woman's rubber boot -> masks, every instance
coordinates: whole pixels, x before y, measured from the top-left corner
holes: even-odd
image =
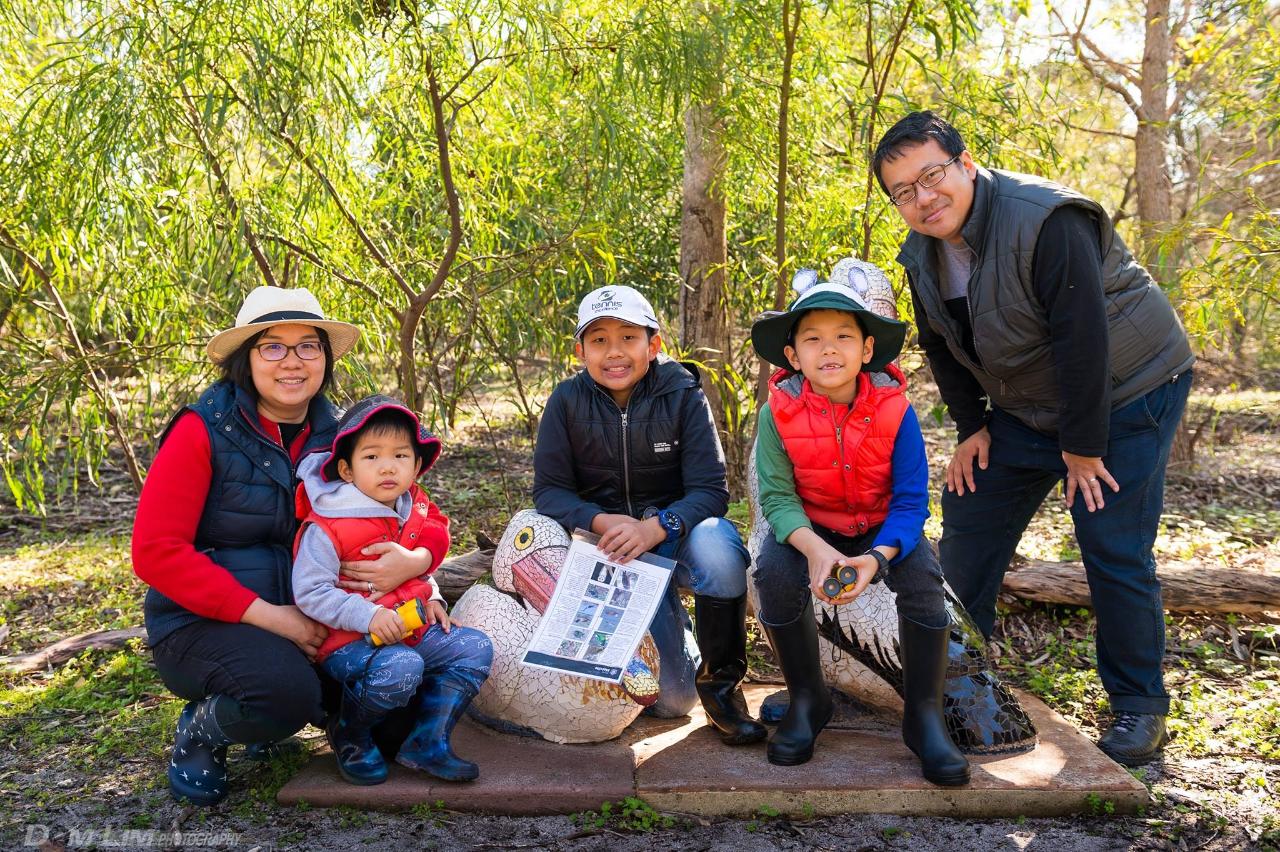
[[[227,748],[231,741],[223,732],[216,718],[215,709],[220,701],[233,700],[220,695],[214,695],[197,702],[188,702],[180,715],[177,725],[174,748],[168,770],[168,778],[172,795],[177,799],[186,799],[196,806],[212,806],[225,798],[228,790],[228,780],[226,764]]]
[[[418,715],[416,725],[397,753],[395,761],[406,767],[424,772],[442,780],[459,782],[474,780],[480,775],[478,766],[457,756],[452,749],[450,739],[455,726],[478,691],[471,684],[458,678],[445,675],[429,679],[421,689],[417,703]]]
[[[947,667],[950,626],[931,628],[899,616],[899,628],[904,687],[903,739],[908,748],[920,759],[924,778],[938,786],[961,786],[970,782],[970,768],[967,760],[954,744],[947,731],[943,713],[945,676]]]
[[[368,705],[348,687],[343,690],[339,712],[329,718],[326,728],[327,738],[337,760],[339,771],[343,778],[353,785],[368,786],[380,784],[386,780],[388,773],[386,761],[373,739],[372,728],[386,715],[386,711]]]
[[[243,756],[245,760],[256,762],[268,762],[299,757],[306,751],[305,746],[298,737],[291,736],[279,741],[262,742],[246,744]]]
[[[786,682],[789,698],[788,708],[767,746],[767,758],[771,764],[788,766],[803,764],[811,759],[816,738],[830,720],[834,709],[819,661],[816,622],[810,607],[805,607],[800,616],[791,622],[780,626],[762,624]]]
[[[768,732],[762,724],[750,716],[740,684],[747,671],[745,614],[746,594],[734,599],[695,595],[695,632],[702,659],[695,681],[696,690],[710,725],[717,730],[723,742],[730,745],[750,744],[763,740]]]

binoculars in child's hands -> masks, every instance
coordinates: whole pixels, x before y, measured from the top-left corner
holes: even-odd
[[[823,592],[830,598],[834,598],[843,592],[851,591],[857,583],[857,572],[852,566],[845,564],[836,565],[832,576],[825,579],[822,585]]]
[[[423,602],[417,597],[404,602],[395,609],[406,626],[406,631],[401,638],[405,638],[424,625],[426,621],[425,608]],[[374,646],[380,646],[384,644],[377,635],[372,633],[367,635]]]

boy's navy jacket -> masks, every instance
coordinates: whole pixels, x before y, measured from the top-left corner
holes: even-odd
[[[709,517],[723,516],[729,504],[724,457],[708,401],[700,388],[696,368],[660,355],[634,389],[625,411],[584,370],[554,388],[542,417],[534,455],[535,471],[533,493],[537,511],[554,519],[570,530],[576,527],[589,530],[594,516],[600,513],[623,514],[638,518],[650,506],[678,513],[687,530]]]

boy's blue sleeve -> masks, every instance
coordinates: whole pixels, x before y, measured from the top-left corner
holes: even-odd
[[[892,492],[885,521],[873,544],[899,547],[900,551],[893,561],[897,562],[909,555],[921,540],[925,521],[929,517],[928,482],[929,474],[922,433],[914,409],[909,406],[901,421],[891,457]]]
[[[682,414],[681,451],[681,471],[684,493],[682,497],[665,508],[678,514],[688,531],[707,518],[724,516],[728,508],[728,491],[724,456],[708,400],[702,390],[696,388],[685,394]]]
[[[533,494],[536,511],[554,519],[567,529],[579,528],[590,531],[593,518],[605,511],[600,506],[580,498],[573,463],[572,441],[570,436],[562,382],[552,393],[541,417],[534,453],[534,475]]]

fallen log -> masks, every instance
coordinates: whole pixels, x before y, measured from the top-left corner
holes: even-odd
[[[450,604],[455,603],[470,586],[481,576],[491,570],[495,547],[484,547],[444,560],[433,576],[440,588],[442,594]]]
[[[58,665],[88,649],[109,649],[123,647],[129,640],[145,637],[145,629],[141,627],[134,628],[92,631],[66,638],[37,651],[12,656],[0,657],[0,666],[11,672],[18,673],[29,673],[45,669],[46,667]]]
[[[1175,612],[1218,612],[1251,613],[1280,610],[1280,576],[1222,568],[1203,567],[1181,563],[1158,566],[1157,574],[1161,582],[1165,610]],[[1055,562],[1015,557],[1004,577],[1002,590],[1024,599],[1055,604],[1090,606],[1091,600],[1083,565],[1078,562]]]

